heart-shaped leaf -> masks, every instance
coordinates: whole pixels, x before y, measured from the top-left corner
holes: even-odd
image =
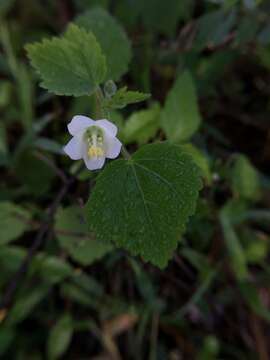
[[[108,165],[98,178],[97,183],[85,208],[85,213],[90,229],[96,233],[97,240],[113,242],[117,246],[128,250],[131,254],[140,255],[144,259],[162,268],[165,267],[184,231],[186,222],[195,209],[198,192],[201,186],[199,171],[189,155],[182,151],[179,147],[165,143],[145,145],[128,160],[117,160]]]

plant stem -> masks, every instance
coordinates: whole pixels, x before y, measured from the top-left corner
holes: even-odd
[[[104,109],[102,105],[103,99],[104,101],[104,96],[101,88],[99,86],[96,92],[95,91],[96,105],[96,115],[98,119],[103,118],[105,114],[104,113]],[[125,159],[129,160],[131,156],[130,154],[124,145],[125,144],[122,144],[121,153]],[[107,116],[106,116],[110,121],[110,117],[108,109],[107,111]]]
[[[99,86],[95,93],[96,107],[96,115],[97,119],[100,119],[104,117],[104,113],[102,104],[104,97],[102,90]]]
[[[125,145],[122,144],[121,151],[121,153],[126,160],[130,159],[131,155],[130,154],[126,148]]]

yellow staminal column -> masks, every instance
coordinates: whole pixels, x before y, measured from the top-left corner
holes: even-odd
[[[104,139],[102,131],[98,128],[94,126],[93,126],[86,130],[86,139],[88,148],[87,153],[89,158],[92,159],[97,159],[105,156],[104,146],[104,142],[103,139]]]

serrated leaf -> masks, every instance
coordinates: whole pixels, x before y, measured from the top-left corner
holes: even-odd
[[[41,42],[28,45],[26,47],[27,52],[33,66],[39,73],[42,79],[41,86],[58,95],[71,95],[75,96],[90,95],[96,90],[98,85],[104,80],[106,72],[106,65],[105,58],[97,41],[93,34],[73,24],[68,27],[65,34],[61,37],[55,37],[50,40],[46,39]]]
[[[91,10],[80,16],[76,19],[76,23],[81,27],[93,32],[101,46],[102,50],[106,56],[108,72],[105,80],[111,79],[117,81],[125,73],[127,72],[129,63],[131,59],[131,46],[128,38],[124,30],[114,17],[113,17],[105,10],[100,8],[96,8]]]
[[[98,177],[96,185],[85,208],[85,215],[90,229],[96,232],[97,241],[110,241],[119,247],[125,248],[134,255],[139,255],[144,259],[162,268],[165,267],[183,233],[187,220],[194,212],[201,183],[198,169],[187,154],[182,152],[178,147],[165,143],[145,145],[128,160],[118,160],[110,163]]]
[[[128,91],[126,86],[121,88],[112,96],[113,97],[104,100],[103,105],[105,108],[112,109],[120,109],[130,104],[141,102],[146,100],[152,95],[148,94],[142,93],[138,91]]]
[[[136,142],[140,145],[145,143],[155,135],[160,125],[160,107],[158,103],[155,103],[152,107],[146,110],[137,111],[132,113],[125,123],[125,125],[122,131],[122,136],[125,143],[129,143]]]
[[[28,211],[21,207],[10,202],[0,202],[0,245],[6,244],[13,240],[17,239],[20,236],[27,230],[29,226],[28,222],[31,217]]]
[[[239,154],[235,156],[233,164],[230,175],[231,177],[233,190],[235,194],[245,199],[254,200],[258,199],[260,191],[260,186],[259,177],[257,172],[255,168],[251,163],[248,158],[244,155]]]
[[[49,336],[47,347],[48,358],[51,360],[60,358],[64,354],[68,347],[70,343],[73,333],[73,322],[71,317],[69,314],[65,314],[60,318],[51,330]]]
[[[186,72],[179,76],[169,93],[166,99],[165,106],[161,115],[161,123],[168,139],[175,142],[187,140],[197,131],[201,121],[198,105],[196,90],[190,73],[186,71]]]
[[[102,243],[97,241],[88,233],[86,224],[84,223],[80,209],[77,207],[73,206],[63,209],[59,209],[56,214],[55,231],[61,247],[66,250],[71,257],[76,261],[84,265],[89,265],[98,259],[102,257],[112,249],[111,245]]]

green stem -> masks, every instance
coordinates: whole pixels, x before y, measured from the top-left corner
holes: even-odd
[[[104,97],[103,93],[100,87],[99,86],[95,93],[96,107],[96,118],[99,119],[103,118],[104,116],[103,105],[102,105]]]
[[[96,107],[96,115],[97,119],[99,119],[104,118],[105,114],[104,113],[104,109],[102,105],[104,98],[104,96],[101,88],[99,86],[96,92],[95,91]],[[121,151],[121,153],[125,159],[129,160],[131,156],[130,154],[124,145],[125,144],[122,144]],[[107,109],[107,115],[106,117],[109,121],[110,119],[109,112]]]
[[[126,160],[130,159],[131,155],[130,154],[126,148],[124,144],[122,144],[121,151],[121,153]]]

